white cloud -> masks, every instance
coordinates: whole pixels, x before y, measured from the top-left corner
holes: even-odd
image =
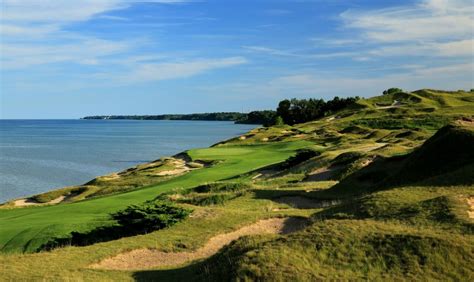
[[[299,55],[289,51],[284,51],[272,48],[261,46],[242,46],[242,48],[251,51],[258,52],[267,54],[272,55],[286,56],[299,57]]]
[[[136,0],[76,0],[74,1],[68,0],[2,0],[2,11],[0,18],[3,21],[41,22],[65,22],[84,21],[89,19],[95,15],[108,11],[122,9],[129,7],[133,3],[142,1]],[[183,0],[152,0],[145,2],[161,3],[165,4],[187,2]]]
[[[59,26],[52,24],[48,24],[36,26],[23,25],[13,24],[4,24],[0,23],[0,36],[4,37],[25,38],[23,37],[34,38],[40,38],[52,33],[59,31]]]
[[[214,84],[201,88],[205,91],[213,94],[228,93],[243,100],[252,100],[254,93],[259,93],[259,97],[277,101],[284,98],[302,98],[313,97],[329,99],[335,96],[354,96],[369,97],[381,94],[383,90],[392,87],[400,87],[409,91],[427,88],[453,90],[474,88],[474,63],[448,65],[440,67],[429,67],[421,65],[409,65],[403,66],[404,71],[399,73],[383,74],[376,76],[365,76],[355,72],[332,72],[324,71],[314,72],[302,71],[297,73],[279,76],[263,81],[251,81],[228,84]]]
[[[244,64],[248,62],[244,57],[229,57],[228,58],[210,59],[198,59],[189,61],[179,62],[153,63],[141,63],[135,66],[124,74],[99,74],[95,77],[103,79],[106,78],[115,80],[119,83],[127,84],[141,82],[166,80],[189,77],[207,72],[212,70],[230,67]]]
[[[354,38],[319,38],[315,37],[317,38],[311,38],[310,40],[315,43],[317,47],[321,46],[328,47],[335,47],[352,46],[356,44],[360,44],[363,43],[363,40]]]
[[[474,25],[474,7],[470,0],[426,0],[414,6],[404,6],[387,9],[364,11],[346,11],[340,15],[345,22],[346,26],[361,30],[366,39],[379,42],[433,41],[444,39],[461,39],[472,38],[472,28]]]
[[[399,87],[409,90],[415,90],[423,88],[427,88],[450,89],[454,90],[461,89],[470,89],[474,87],[474,82],[472,74],[474,71],[474,62],[462,64],[456,64],[439,67],[413,66],[412,70],[407,70],[403,73],[392,74],[388,74],[377,77],[359,77],[352,74],[340,74],[320,73],[316,74],[304,73],[284,76],[276,78],[268,82],[263,91],[272,93],[278,96],[285,97],[286,93],[301,97],[322,95],[327,98],[335,95],[346,96],[351,96],[358,95],[367,97],[377,95],[383,90],[389,87]]]
[[[451,42],[438,44],[436,47],[438,53],[443,56],[471,56],[471,58],[474,54],[474,39],[467,39],[465,40],[455,41]]]
[[[320,53],[320,54],[297,51],[293,51],[281,50],[267,47],[263,46],[242,46],[243,49],[254,52],[263,53],[267,55],[273,55],[278,56],[298,58],[305,59],[328,59],[338,57],[344,57],[356,55],[358,53],[352,52],[342,52]]]
[[[29,44],[7,43],[2,44],[1,49],[1,60],[3,69],[16,69],[28,67],[35,65],[47,64],[65,62],[81,64],[97,64],[99,58],[123,52],[130,48],[129,42],[120,42],[103,40],[91,38],[86,38],[73,43],[53,44]]]
[[[446,57],[468,57],[473,56],[474,39],[465,39],[467,40],[462,40],[443,43],[427,43],[423,44],[417,43],[405,43],[396,45],[392,45],[376,48],[367,52],[368,55],[383,56],[423,56]]]

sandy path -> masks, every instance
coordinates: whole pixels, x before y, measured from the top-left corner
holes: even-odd
[[[188,252],[164,252],[156,250],[146,249],[138,249],[109,258],[91,266],[91,268],[99,269],[122,270],[135,270],[165,267],[178,266],[191,261],[206,258],[218,252],[223,247],[233,241],[243,236],[261,234],[287,234],[302,229],[306,224],[306,220],[302,218],[273,218],[271,219],[261,220],[253,224],[241,228],[233,232],[217,235],[213,237],[202,247],[194,251]]]
[[[385,109],[398,108],[402,106],[402,103],[399,101],[395,101],[391,104],[393,105],[387,106],[376,106],[376,109]]]
[[[469,197],[467,200],[468,204],[470,208],[468,212],[468,215],[470,219],[474,219],[474,197]]]

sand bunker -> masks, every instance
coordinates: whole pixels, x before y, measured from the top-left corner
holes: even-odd
[[[173,169],[160,171],[154,175],[161,176],[171,176],[185,173],[197,168],[190,167],[185,159],[180,158],[176,157],[171,163],[175,168]]]
[[[14,205],[18,207],[29,206],[47,205],[52,204],[57,204],[63,202],[66,198],[66,196],[61,196],[48,202],[43,203],[37,202],[27,198],[25,199],[21,199],[14,201]]]
[[[109,258],[91,266],[91,268],[99,269],[122,270],[137,270],[154,268],[178,266],[192,261],[209,257],[217,252],[223,247],[233,241],[243,236],[261,234],[286,234],[297,231],[304,228],[307,224],[307,220],[302,218],[295,218],[276,218],[261,220],[253,224],[241,228],[233,232],[217,235],[213,237],[202,247],[194,251],[186,252],[163,252],[158,250],[144,249],[135,250]]]

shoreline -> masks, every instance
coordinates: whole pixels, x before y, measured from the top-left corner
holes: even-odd
[[[90,130],[87,122],[83,123],[78,120],[37,120],[19,120],[14,122],[5,121],[5,136],[9,138],[3,140],[2,145],[5,149],[4,156],[13,155],[24,162],[22,166],[27,168],[26,173],[21,175],[14,171],[4,170],[5,180],[15,177],[22,181],[12,183],[16,185],[9,189],[10,192],[4,194],[5,198],[0,203],[3,206],[9,203],[73,186],[80,186],[102,176],[115,173],[152,162],[159,157],[163,158],[175,155],[192,148],[206,148],[224,140],[230,139],[245,133],[257,126],[247,125],[236,126],[232,123],[225,121],[216,124],[205,121],[201,123],[193,124],[188,121],[180,121],[173,126],[173,123],[150,123],[145,123],[137,128],[132,124],[124,123],[110,128],[106,123],[96,124]],[[88,152],[91,142],[95,143],[100,142],[100,146],[94,149],[106,154],[105,160],[94,155],[84,157]],[[38,185],[28,185],[33,177],[41,177],[51,184],[43,188]],[[65,133],[67,140],[63,141],[63,136],[58,136],[56,132],[63,134],[63,130],[43,133],[43,128],[56,130],[65,126],[74,134]],[[35,132],[40,132],[40,143],[48,142],[48,146],[35,146],[36,142]],[[16,133],[18,125],[27,125],[21,132],[20,140],[16,141]],[[42,159],[46,162],[29,162],[30,155]],[[82,152],[77,159],[76,152],[70,153],[70,161],[67,161],[68,152],[62,153],[63,150]],[[126,133],[131,137],[124,139],[118,137]],[[47,160],[58,159],[50,165]],[[34,137],[22,138],[25,133]],[[143,136],[136,138],[134,131]],[[69,172],[61,177],[60,171]],[[8,127],[12,127],[12,133],[8,133]],[[10,163],[5,158],[5,165]],[[209,131],[208,135],[201,133]],[[59,172],[54,174],[57,167]],[[125,132],[122,125],[126,125]],[[30,189],[21,189],[25,187]]]

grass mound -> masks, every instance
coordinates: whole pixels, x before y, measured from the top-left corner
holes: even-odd
[[[206,262],[202,267],[202,279],[216,281],[220,280],[267,281],[307,281],[325,279],[375,279],[379,278],[401,280],[408,279],[447,279],[462,280],[472,274],[473,268],[470,262],[474,259],[473,246],[466,238],[445,239],[429,232],[418,232],[413,229],[400,230],[397,226],[370,221],[358,222],[348,220],[344,221],[329,220],[316,223],[302,232],[274,239],[266,237],[240,239]]]
[[[408,183],[422,180],[442,174],[447,174],[465,166],[474,163],[474,128],[460,126],[448,125],[440,130],[432,137],[425,142],[422,146],[407,157],[401,169],[391,177],[390,182],[394,184]],[[472,184],[469,174],[464,178],[452,179],[458,184]],[[463,183],[464,179],[471,183]]]
[[[353,173],[329,190],[328,193],[342,197],[367,193],[408,184],[413,185],[429,185],[433,186],[448,185],[470,185],[474,184],[474,131],[472,127],[449,125],[439,130],[436,134],[427,140],[423,145],[406,155],[396,156],[389,158],[378,157],[366,167],[364,167]]]

